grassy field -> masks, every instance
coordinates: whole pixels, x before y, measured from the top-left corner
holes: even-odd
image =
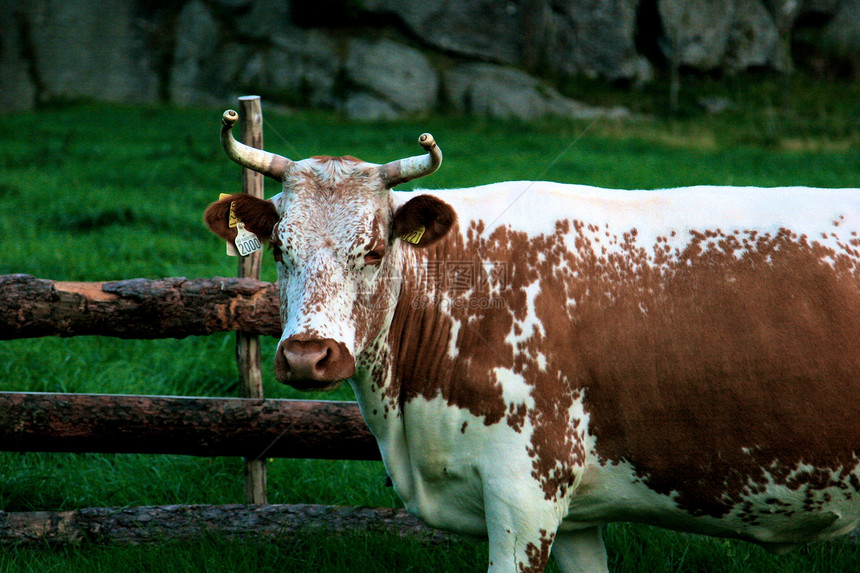
[[[661,94],[623,95],[595,88],[596,99],[631,105],[653,119],[633,122],[544,121],[527,124],[452,117],[355,125],[328,113],[277,113],[264,106],[268,149],[292,157],[349,154],[377,163],[420,152],[415,140],[422,131],[431,131],[446,155],[440,172],[416,183],[432,188],[459,187],[510,179],[543,179],[621,188],[655,188],[694,184],[860,186],[860,87],[850,84],[825,86],[799,80],[787,110],[774,81],[765,79],[758,87],[730,83],[685,86],[686,106],[677,118],[664,114]],[[223,192],[237,191],[240,170],[224,156],[218,142],[221,109],[186,109],[76,104],[3,117],[5,135],[0,141],[0,274],[26,273],[50,279],[91,281],[141,277],[235,275],[235,260],[224,256],[224,245],[201,225],[202,211]],[[286,538],[276,543],[236,543],[213,538],[135,548],[110,547],[9,549],[0,550],[0,572],[238,571],[480,571],[486,568],[486,545],[470,543],[442,549],[371,535],[328,539]],[[97,337],[0,341],[0,390],[238,396],[232,336],[227,334],[181,340],[141,341]],[[89,455],[0,453],[0,509],[8,511],[177,503],[235,503],[242,500],[241,460],[166,456]],[[672,533],[640,526],[616,525],[606,531],[614,571],[850,571],[860,567],[858,546],[844,541],[814,544],[778,558],[746,544]],[[380,462],[274,460],[269,467],[269,498],[272,503],[312,503],[387,506],[399,505]],[[728,96],[738,108],[717,116],[702,115],[690,101],[701,93]],[[270,368],[264,368],[265,393],[270,397],[352,399],[347,387],[327,396],[301,395],[274,382]],[[264,364],[270,364],[275,340],[264,341]],[[274,280],[274,265],[266,258],[263,278]],[[267,181],[267,197],[278,191],[274,183]]]

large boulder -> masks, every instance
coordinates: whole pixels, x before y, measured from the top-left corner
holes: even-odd
[[[810,6],[805,6],[799,17],[792,35],[792,43],[796,56],[802,65],[822,77],[843,77],[855,79],[860,78],[860,0],[841,0],[836,7],[822,1]]]
[[[836,13],[845,0],[768,0],[768,2],[789,3],[795,3],[799,4],[799,15],[803,16],[813,14],[832,16]]]
[[[555,115],[581,119],[602,116],[618,118],[628,116],[629,112],[622,108],[604,109],[591,106],[563,97],[559,93],[536,78],[516,69],[485,63],[465,63],[448,70],[444,76],[444,88],[447,100],[459,112],[505,119],[530,120],[549,115]]]
[[[366,92],[359,92],[348,95],[342,105],[342,109],[350,119],[362,121],[393,120],[402,117],[402,112],[397,109],[388,101]]]
[[[268,48],[250,53],[247,62],[242,66],[236,79],[236,86],[246,90],[270,93],[289,104],[334,109],[340,102],[336,90],[337,80],[342,66],[335,41],[321,29],[306,30],[289,26],[284,26],[270,38]]]
[[[611,78],[644,79],[650,74],[650,68],[638,54],[635,45],[636,17],[639,0],[523,0],[504,2],[489,0],[444,0],[437,2],[404,2],[397,0],[365,0],[364,8],[374,13],[394,15],[427,44],[446,53],[496,63],[517,65],[558,76],[584,74]]]
[[[777,29],[781,33],[787,33],[792,27],[801,10],[803,3],[801,0],[763,0],[763,5],[770,15]]]
[[[702,70],[709,70],[721,67],[728,44],[730,30],[733,22],[734,0],[657,0],[657,6],[665,33],[664,53],[668,59],[680,65]]]
[[[546,32],[540,37],[534,37],[544,52],[544,58],[550,70],[557,74],[598,76],[613,79],[643,79],[632,75],[641,76],[639,58],[635,44],[636,22],[639,0],[569,0],[542,3],[544,13],[542,19]]]
[[[152,101],[158,97],[159,80],[148,44],[147,23],[138,12],[134,3],[118,0],[91,2],[87,0],[58,0],[37,2],[4,2],[2,9],[4,24],[4,52],[11,51],[5,57],[20,57],[21,63],[12,67],[20,80],[22,64],[39,91],[37,96],[40,100],[86,98],[113,101]],[[6,32],[10,25],[18,27],[8,44],[21,43],[7,47]],[[8,78],[4,77],[4,91]],[[22,89],[29,93],[25,83]],[[9,68],[4,66],[4,76]]]
[[[449,53],[503,63],[519,63],[521,59],[522,25],[521,2],[504,2],[496,0],[445,0],[418,2],[404,2],[400,0],[365,0],[364,8],[372,12],[393,14],[403,21],[411,31],[429,45]]]
[[[781,39],[777,25],[765,6],[757,0],[735,0],[735,13],[729,33],[726,57],[724,67],[730,71],[741,71],[753,68],[764,68],[785,69],[788,65],[781,44]]]
[[[860,0],[843,0],[837,9],[832,20],[825,26],[822,36],[822,49],[832,56],[850,61],[855,67],[855,72],[860,72]]]
[[[353,91],[368,93],[383,101],[388,102],[393,109],[406,114],[428,111],[437,103],[439,82],[438,75],[427,59],[419,50],[388,39],[372,40],[358,38],[350,41],[344,67],[348,84]]]
[[[0,67],[3,71],[3,89],[0,89],[0,112],[12,112],[30,109],[36,104],[37,88],[24,52],[25,42],[20,33],[26,29],[22,23],[23,14],[13,6],[16,0],[0,0],[0,11],[5,16],[0,19]]]
[[[231,23],[242,36],[258,40],[264,40],[284,33],[285,28],[293,26],[292,9],[293,2],[285,0],[215,0],[223,8],[219,11],[223,14],[230,14]]]
[[[170,96],[173,101],[181,105],[188,105],[211,102],[213,98],[223,94],[228,78],[223,70],[222,50],[218,43],[220,27],[219,22],[201,0],[191,0],[182,9],[177,20],[175,48],[169,81]]]

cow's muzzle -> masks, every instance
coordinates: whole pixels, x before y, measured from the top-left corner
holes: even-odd
[[[332,339],[305,339],[292,337],[280,342],[275,359],[275,377],[278,381],[302,390],[310,391],[331,390],[337,388],[340,383],[353,375],[355,370],[355,362],[345,345]]]

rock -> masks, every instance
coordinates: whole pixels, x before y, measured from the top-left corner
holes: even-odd
[[[571,76],[581,74],[594,77],[598,76],[610,79],[637,79],[626,74],[640,72],[635,63],[638,55],[635,44],[636,19],[639,0],[569,0],[562,2],[543,2],[545,34],[535,39],[542,42],[546,62],[553,73]]]
[[[232,10],[238,10],[247,9],[254,4],[254,0],[210,0],[210,3],[220,7],[226,8]]]
[[[643,56],[637,56],[634,58],[625,60],[621,65],[617,79],[624,79],[629,80],[634,88],[639,89],[643,87],[654,80],[654,69],[650,62]]]
[[[839,6],[833,18],[824,28],[822,36],[822,42],[825,50],[836,57],[853,60],[855,64],[860,63],[860,0],[844,0]]]
[[[286,26],[271,38],[271,47],[264,51],[259,51],[254,59],[241,68],[236,83],[240,86],[253,90],[265,89],[281,94],[287,102],[296,105],[333,109],[339,104],[335,88],[341,64],[334,41],[321,30],[307,30]]]
[[[400,0],[365,0],[364,8],[369,11],[385,14],[394,14],[405,23],[408,28],[424,42],[444,52],[502,63],[519,63],[522,55],[522,22],[520,5],[524,2],[489,0],[442,0],[431,2],[404,2]]]
[[[777,29],[780,33],[789,31],[793,25],[800,12],[803,2],[800,0],[764,0],[764,6],[770,14]]]
[[[220,57],[218,42],[219,24],[204,3],[200,0],[193,0],[186,4],[180,12],[176,27],[177,35],[169,86],[171,99],[181,105],[188,105],[209,102],[214,92],[223,91],[218,89],[218,83],[223,83],[213,69]]]
[[[61,2],[9,2],[16,7],[3,6],[3,14],[15,14],[15,20],[9,24],[17,25],[19,31],[26,30],[28,38],[19,37],[11,39],[23,42],[15,51],[30,68],[41,100],[56,98],[91,98],[104,101],[122,101],[139,102],[157,100],[159,83],[147,42],[145,27],[138,17],[134,4],[120,0],[107,0],[95,3],[87,0],[68,0]],[[4,77],[8,68],[4,67]]]
[[[533,77],[521,71],[491,64],[475,63],[468,63],[457,66],[445,73],[444,80],[446,97],[456,110],[462,112],[499,118],[532,119],[547,114],[547,100],[538,91],[539,82]]]
[[[3,88],[0,92],[0,111],[5,113],[31,109],[36,103],[37,88],[29,73],[27,60],[23,57],[23,46],[27,44],[21,37],[21,31],[26,28],[20,25],[22,16],[18,10],[13,7],[14,0],[2,0],[0,4],[0,10],[5,16],[0,21],[0,67],[3,71]]]
[[[401,113],[391,105],[391,103],[368,93],[357,93],[349,96],[343,106],[343,110],[350,119],[362,121],[391,120],[401,117]]]
[[[543,84],[537,79],[519,70],[486,63],[466,63],[455,67],[444,74],[444,86],[446,97],[455,109],[461,112],[503,119],[531,120],[545,115],[556,115],[577,118],[591,118],[597,116],[622,117],[630,113],[622,108],[609,110],[590,106],[563,97],[555,90]]]
[[[705,96],[697,99],[698,104],[709,113],[714,114],[718,114],[725,111],[738,109],[738,106],[728,99],[721,96]]]
[[[426,43],[446,53],[495,63],[518,65],[556,75],[571,75],[584,74],[617,79],[644,80],[648,74],[636,77],[624,75],[642,71],[635,45],[636,15],[640,0],[522,0],[502,2],[495,0],[447,0],[436,2],[403,2],[399,0],[365,0],[363,8],[377,14],[393,14]]]
[[[657,5],[666,36],[666,41],[663,48],[667,59],[676,61],[680,65],[705,71],[719,68],[725,56],[734,12],[734,0],[657,0]]]
[[[376,99],[388,102],[392,109],[408,114],[426,111],[432,108],[437,101],[439,80],[436,72],[421,52],[408,46],[387,39],[377,40],[354,39],[350,42],[344,68],[348,83],[358,90],[372,94]]]
[[[792,46],[795,56],[813,75],[823,78],[842,77],[855,79],[860,78],[860,2],[856,0],[842,0],[834,6],[834,2],[818,1],[805,4],[792,33]]]
[[[786,64],[782,56],[779,32],[769,12],[758,0],[735,0],[735,15],[729,33],[726,58],[724,67],[731,71],[741,71],[753,68],[773,67],[782,70]]]
[[[815,14],[821,16],[832,16],[836,14],[840,5],[846,0],[768,0],[770,1],[795,2],[800,4],[799,11],[799,15],[803,16],[811,14]]]
[[[291,15],[291,2],[283,0],[253,0],[248,2],[238,10],[234,10],[230,12],[237,31],[244,36],[256,39],[266,39],[284,33],[285,29],[293,26]]]

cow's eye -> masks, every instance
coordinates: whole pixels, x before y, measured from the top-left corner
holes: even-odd
[[[381,249],[377,249],[369,252],[364,256],[364,261],[365,265],[375,266],[379,266],[381,264],[383,256]]]
[[[283,254],[279,246],[273,245],[272,247],[273,255],[275,262],[283,262]]]

